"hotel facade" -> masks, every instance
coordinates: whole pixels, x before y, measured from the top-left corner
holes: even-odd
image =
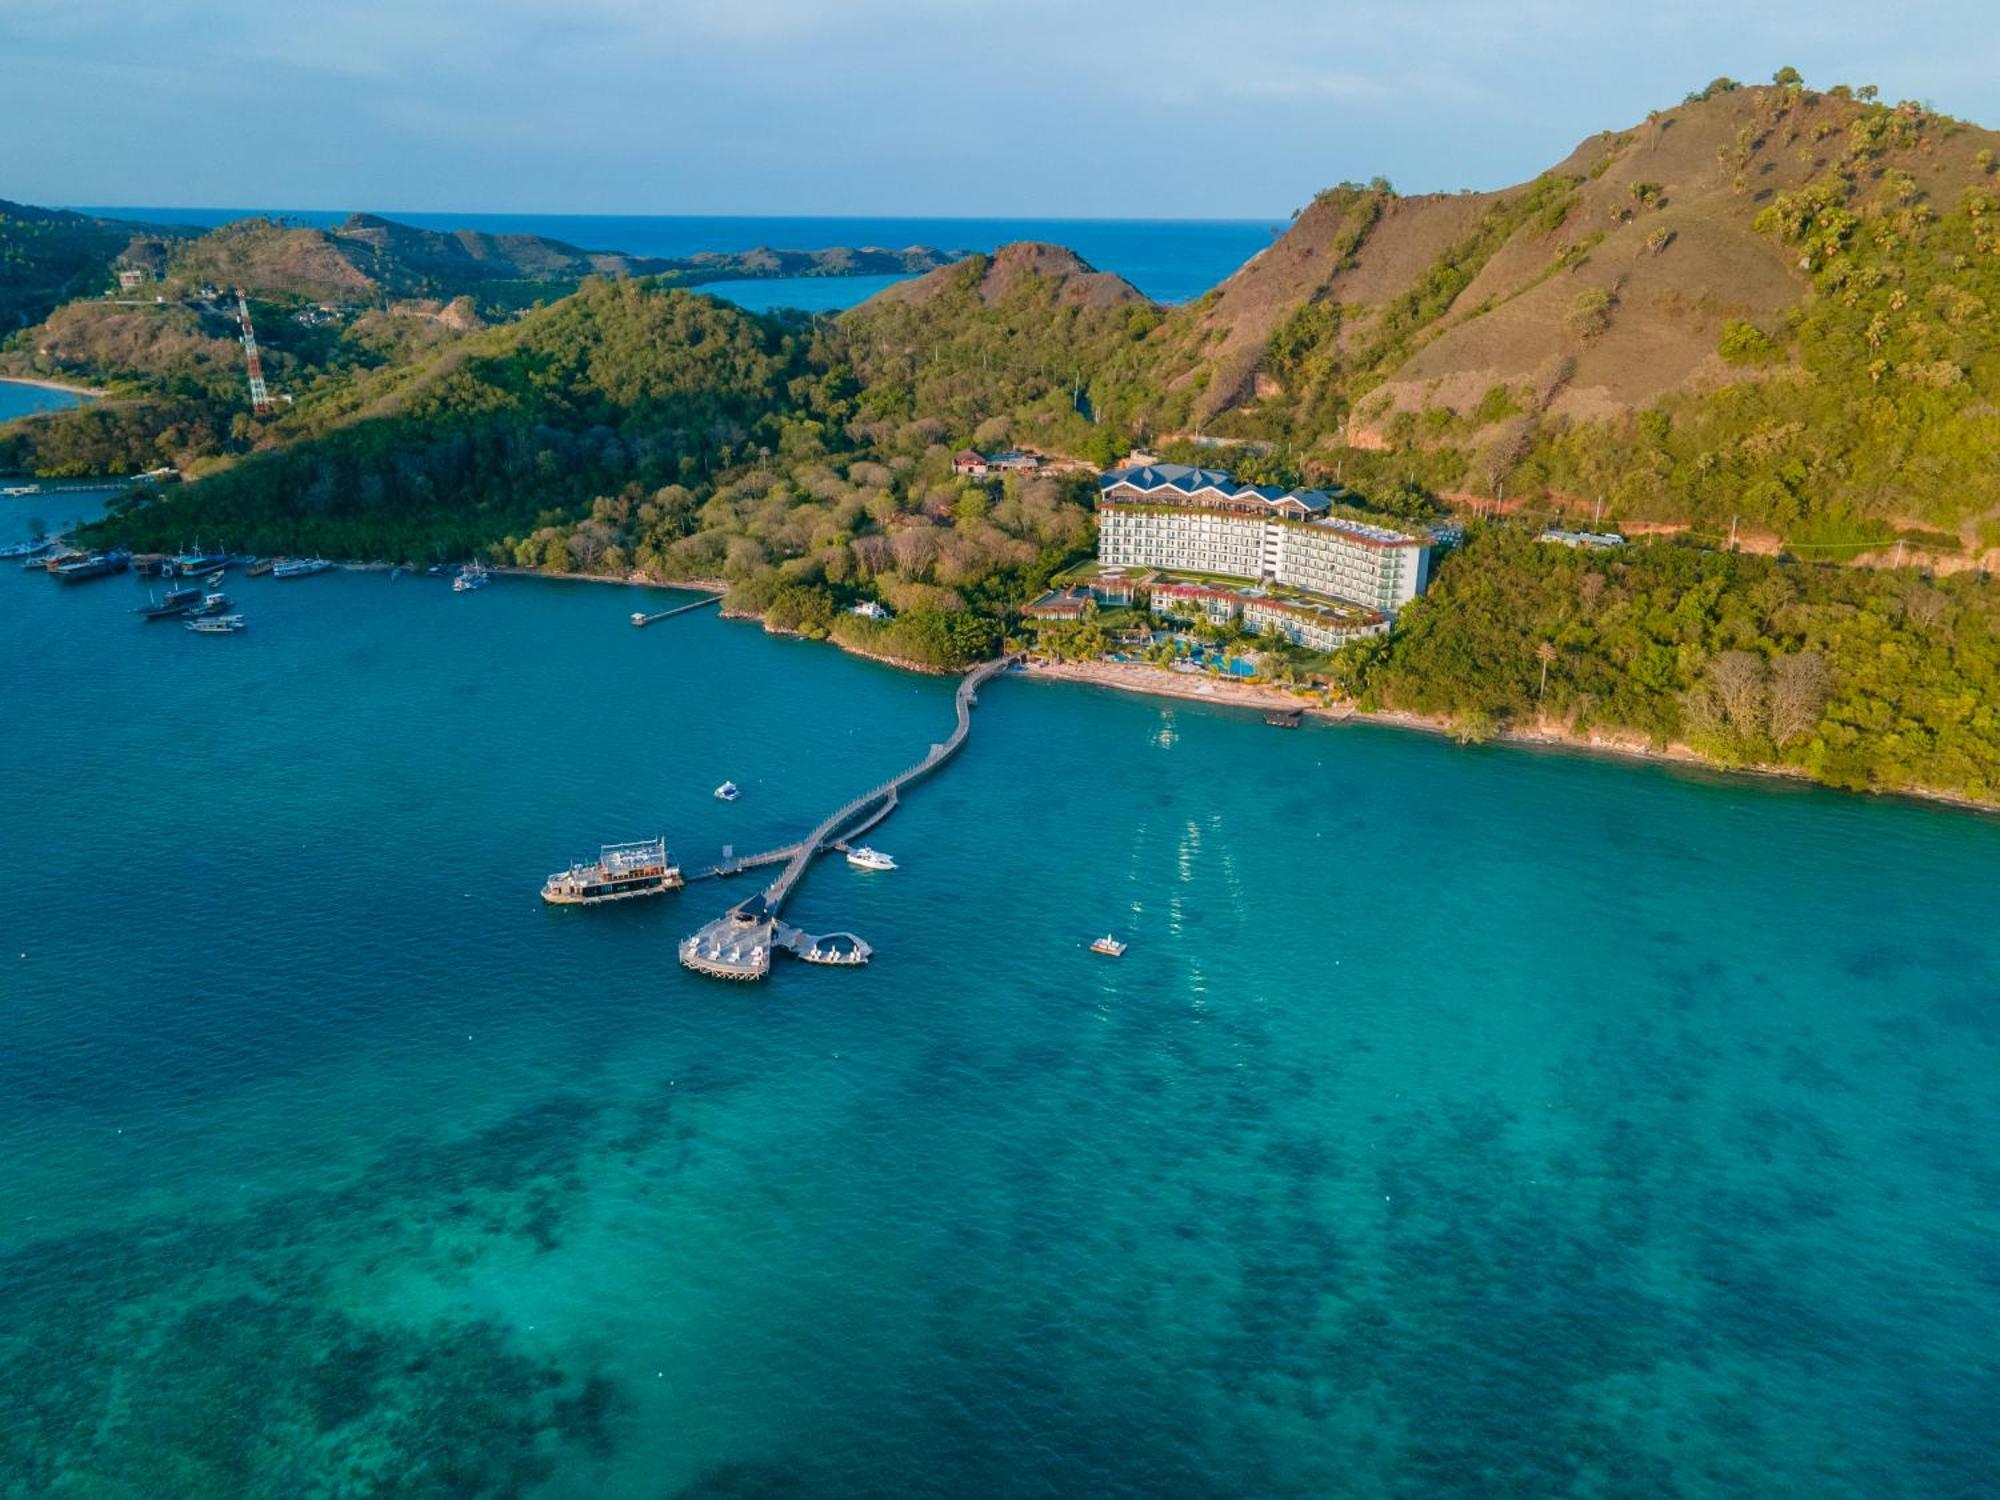
[[[1430,540],[1332,514],[1332,499],[1323,492],[1237,484],[1228,473],[1183,465],[1153,464],[1107,473],[1100,478],[1099,561],[1104,567],[1198,574],[1275,586],[1361,606],[1387,618],[1424,591],[1428,581]],[[1273,606],[1281,601],[1245,594],[1245,605]]]

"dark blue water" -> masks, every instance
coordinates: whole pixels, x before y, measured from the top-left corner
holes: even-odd
[[[132,620],[133,580],[73,587],[0,572],[0,1028],[0,1467],[17,1495],[409,1495],[1939,1496],[2000,1491],[1991,1419],[2000,1406],[2000,963],[1987,936],[2000,829],[1972,816],[1578,758],[1477,749],[1366,726],[1273,733],[1253,716],[1015,679],[985,689],[965,754],[870,837],[903,862],[891,875],[818,867],[791,908],[806,927],[858,929],[880,956],[855,974],[783,966],[763,987],[727,987],[678,969],[674,941],[744,889],[710,884],[627,910],[551,911],[535,898],[542,875],[602,840],[665,833],[684,859],[782,841],[946,732],[951,688],[698,612],[640,633],[625,616],[661,594],[505,578],[478,595],[380,573],[230,582],[250,630],[215,640]],[[1108,928],[1132,941],[1116,962],[1083,946]]]
[[[0,422],[39,412],[60,410],[77,405],[83,398],[69,392],[0,378]]]
[[[1180,302],[1197,297],[1227,277],[1286,226],[1278,220],[975,219],[971,218],[604,216],[399,212],[389,216],[418,227],[540,234],[586,248],[676,259],[705,251],[734,252],[763,247],[800,250],[865,246],[896,248],[918,245],[985,252],[1018,240],[1045,240],[1069,247],[1097,268],[1121,275],[1157,301]],[[348,216],[344,211],[146,207],[94,207],[84,211],[153,221],[211,226],[254,213],[281,213],[312,225],[334,225]],[[763,292],[731,287],[727,294],[755,307]],[[827,308],[844,305],[791,299],[785,305]],[[807,286],[798,297],[835,295]]]

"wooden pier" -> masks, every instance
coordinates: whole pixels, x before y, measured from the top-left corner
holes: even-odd
[[[654,613],[633,612],[630,622],[637,628],[643,628],[679,615],[720,603],[723,595],[717,594]]]
[[[736,905],[681,942],[678,955],[685,966],[716,978],[758,980],[768,973],[776,949],[798,952],[801,941],[811,946],[798,955],[816,963],[864,964],[871,950],[851,933],[816,939],[780,922],[781,909],[816,855],[841,846],[878,824],[897,804],[901,789],[930,774],[957,752],[967,738],[978,689],[1013,663],[1011,655],[982,664],[966,675],[955,692],[955,727],[947,739],[931,746],[923,758],[894,777],[850,800],[821,821],[805,839],[787,848],[703,872],[718,875],[784,859],[784,867],[763,891]],[[851,940],[852,950],[833,949],[840,957],[822,957],[837,940]]]

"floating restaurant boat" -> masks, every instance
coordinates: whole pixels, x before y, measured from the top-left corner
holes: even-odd
[[[891,871],[897,868],[896,862],[891,856],[867,846],[859,846],[848,850],[846,854],[847,863],[856,868],[878,871]]]
[[[453,580],[453,592],[468,592],[483,588],[490,582],[490,575],[484,567],[476,562],[466,565]]]
[[[572,864],[568,869],[549,876],[541,895],[550,904],[593,904],[641,896],[657,895],[680,888],[685,882],[680,870],[669,863],[664,837],[653,840],[603,846],[596,864]]]
[[[154,598],[149,594],[149,604],[133,611],[147,621],[180,616],[199,604],[203,595],[200,590],[191,588],[170,588],[163,597]]]
[[[285,579],[309,576],[331,569],[334,564],[322,558],[279,561],[271,569],[271,576],[275,579]]]
[[[126,570],[130,564],[130,552],[116,551],[108,553],[92,553],[78,559],[64,562],[53,568],[54,575],[65,583],[73,583],[106,576]]]
[[[734,781],[726,781],[716,788],[713,794],[716,799],[728,802],[732,802],[738,799],[741,793]]]
[[[1111,957],[1120,957],[1126,952],[1128,944],[1108,934],[1090,944],[1091,951]]]
[[[194,619],[186,622],[185,629],[193,633],[217,635],[237,633],[245,629],[245,617],[239,613]]]

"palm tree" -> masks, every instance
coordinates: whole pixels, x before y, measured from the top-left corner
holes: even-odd
[[[1538,698],[1545,695],[1549,665],[1557,659],[1557,650],[1551,642],[1544,640],[1537,645],[1535,654],[1541,665],[1541,674]]]

